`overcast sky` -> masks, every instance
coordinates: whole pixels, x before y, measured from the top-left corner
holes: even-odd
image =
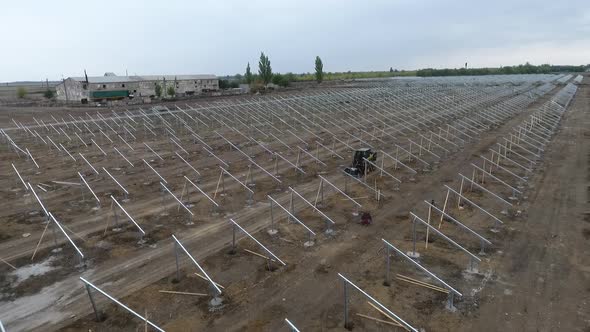
[[[460,67],[467,61],[470,67],[511,65],[523,63],[580,64],[590,63],[590,0],[538,0],[532,1],[504,0],[485,1],[473,0],[448,1],[392,0],[298,0],[294,1],[272,0],[157,0],[111,0],[91,1],[69,0],[26,0],[20,1],[1,1],[0,10],[1,34],[0,81],[59,79],[70,76],[82,76],[85,68],[91,76],[102,75],[109,70],[123,76],[127,68],[129,74],[214,74],[221,75],[243,73],[248,61],[256,72],[259,54],[263,50],[270,58],[274,72],[312,72],[316,54],[323,58],[325,71],[356,71],[423,68]]]

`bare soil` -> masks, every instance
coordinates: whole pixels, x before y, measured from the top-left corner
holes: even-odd
[[[456,199],[449,200],[450,213],[494,243],[486,249],[477,273],[466,272],[468,257],[431,232],[426,250],[424,227],[417,228],[419,262],[464,294],[455,300],[455,312],[445,309],[446,295],[392,278],[391,286],[384,286],[385,260],[382,237],[407,252],[412,249],[412,225],[409,212],[425,216],[428,210],[422,200],[433,200],[441,207],[445,199],[445,184],[457,189],[460,173],[471,175],[471,164],[562,87],[556,88],[498,127],[490,129],[460,149],[443,157],[431,170],[414,175],[397,169],[404,182],[399,187],[392,179],[371,174],[367,180],[383,189],[386,197],[378,203],[370,190],[348,181],[348,194],[363,204],[362,211],[371,211],[373,225],[360,225],[354,204],[327,187],[322,210],[336,222],[333,234],[327,234],[325,221],[297,197],[294,201],[296,216],[317,233],[313,247],[303,246],[310,239],[301,225],[287,222],[285,213],[275,206],[277,235],[270,235],[270,206],[267,194],[289,207],[289,185],[313,202],[319,186],[318,173],[345,188],[340,170],[350,162],[332,157],[324,150],[320,155],[324,167],[302,153],[304,175],[283,162],[278,165],[281,184],[253,168],[254,204],[248,205],[246,192],[236,181],[224,176],[225,193],[214,198],[222,207],[214,211],[210,202],[193,189],[183,202],[191,204],[192,219],[167,192],[161,191],[158,176],[143,163],[143,158],[168,181],[167,186],[178,198],[186,184],[183,174],[195,181],[198,176],[173,153],[175,147],[166,136],[149,137],[147,132],[141,136],[164,157],[163,162],[143,146],[142,140],[133,141],[131,151],[119,140],[116,145],[131,159],[133,167],[118,156],[104,136],[95,139],[110,155],[106,157],[94,146],[85,147],[76,137],[60,141],[75,153],[76,161],[33,138],[27,144],[41,169],[2,146],[0,233],[0,257],[19,269],[52,258],[53,270],[15,285],[11,267],[0,263],[0,317],[11,331],[142,331],[145,324],[94,291],[94,297],[102,316],[97,323],[79,276],[85,277],[167,331],[287,331],[284,319],[288,318],[302,331],[345,331],[343,285],[337,274],[341,273],[405,320],[428,331],[590,331],[590,205],[590,86],[582,84],[533,175],[524,196],[506,216],[499,213],[504,207],[491,196],[477,190],[465,194],[505,221],[498,233],[491,230],[492,220],[471,207],[459,210]],[[35,188],[46,205],[68,230],[87,258],[84,266],[61,233],[49,227],[33,261],[32,255],[46,225],[37,202],[14,175],[11,162],[31,184],[47,184],[47,193]],[[172,233],[178,237],[207,272],[223,288],[223,305],[215,310],[209,307],[210,296],[175,295],[158,292],[164,290],[210,294],[210,286],[195,274],[198,270],[184,254],[180,254],[180,276],[177,280]],[[191,153],[182,156],[201,172],[199,187],[212,196],[218,186],[220,167],[198,144],[190,144],[190,135],[182,133],[183,142]],[[383,319],[358,291],[350,290],[349,308],[354,331],[387,331],[400,329],[354,316],[360,313]],[[204,136],[217,155],[230,163],[229,171],[241,180],[247,179],[248,161],[211,130]],[[237,251],[230,254],[232,234],[229,218],[233,218],[288,265],[284,267],[274,261],[269,272],[267,261],[244,250],[265,254],[253,241],[238,233]],[[122,204],[147,233],[144,238],[118,209],[119,224],[115,224],[110,194],[122,203],[125,195],[102,170],[103,166],[129,190],[129,201]],[[249,149],[241,135],[224,131],[225,135],[274,174],[274,163],[261,148]],[[32,123],[31,115],[52,123],[51,117],[40,111],[17,112],[13,109],[0,112],[0,123],[9,128],[13,117],[19,122]],[[441,230],[475,254],[479,251],[480,242],[443,220]],[[435,283],[399,257],[393,256],[391,272]],[[57,181],[80,183],[76,172],[81,171],[101,201],[100,210],[89,191],[79,186],[51,183]],[[85,109],[55,109],[50,111],[57,119],[84,116]],[[267,143],[294,163],[298,153],[270,139]],[[498,183],[486,182],[486,187],[507,197],[511,193]],[[100,172],[97,176],[76,153],[81,152]],[[299,142],[293,137],[281,136],[294,148]],[[341,147],[338,151],[348,158],[350,153]],[[415,160],[410,166],[420,168]],[[105,117],[112,112],[101,110]]]

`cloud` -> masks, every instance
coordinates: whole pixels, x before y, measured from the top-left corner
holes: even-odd
[[[200,73],[227,74],[242,73],[248,61],[256,71],[260,50],[269,55],[274,70],[282,72],[311,72],[315,55],[322,56],[327,71],[409,69],[424,67],[457,67],[467,61],[476,66],[491,66],[517,64],[527,61],[538,63],[580,64],[588,62],[588,46],[590,42],[590,1],[573,0],[566,3],[546,0],[497,0],[492,3],[466,0],[448,1],[373,0],[369,2],[348,0],[251,1],[111,0],[84,2],[71,0],[49,1],[37,0],[3,3],[0,19],[7,28],[0,36],[4,51],[0,65],[0,81],[58,79],[64,76],[80,76],[85,68],[91,75],[100,75],[107,71],[147,74],[181,74]]]

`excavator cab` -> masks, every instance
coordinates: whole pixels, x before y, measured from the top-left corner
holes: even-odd
[[[377,154],[369,148],[362,148],[354,151],[353,160],[351,166],[346,168],[345,172],[356,177],[360,177],[364,176],[365,172],[365,166],[367,167],[366,172],[368,173],[373,171],[375,167],[371,163],[365,162],[365,159],[375,164],[377,160]]]

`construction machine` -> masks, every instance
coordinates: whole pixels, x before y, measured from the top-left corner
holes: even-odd
[[[372,151],[370,148],[362,148],[354,151],[353,160],[351,166],[346,168],[345,171],[347,173],[358,178],[363,176],[373,171],[376,168],[370,163],[376,163],[377,159],[377,153]],[[366,162],[365,159],[369,161],[370,162]]]

